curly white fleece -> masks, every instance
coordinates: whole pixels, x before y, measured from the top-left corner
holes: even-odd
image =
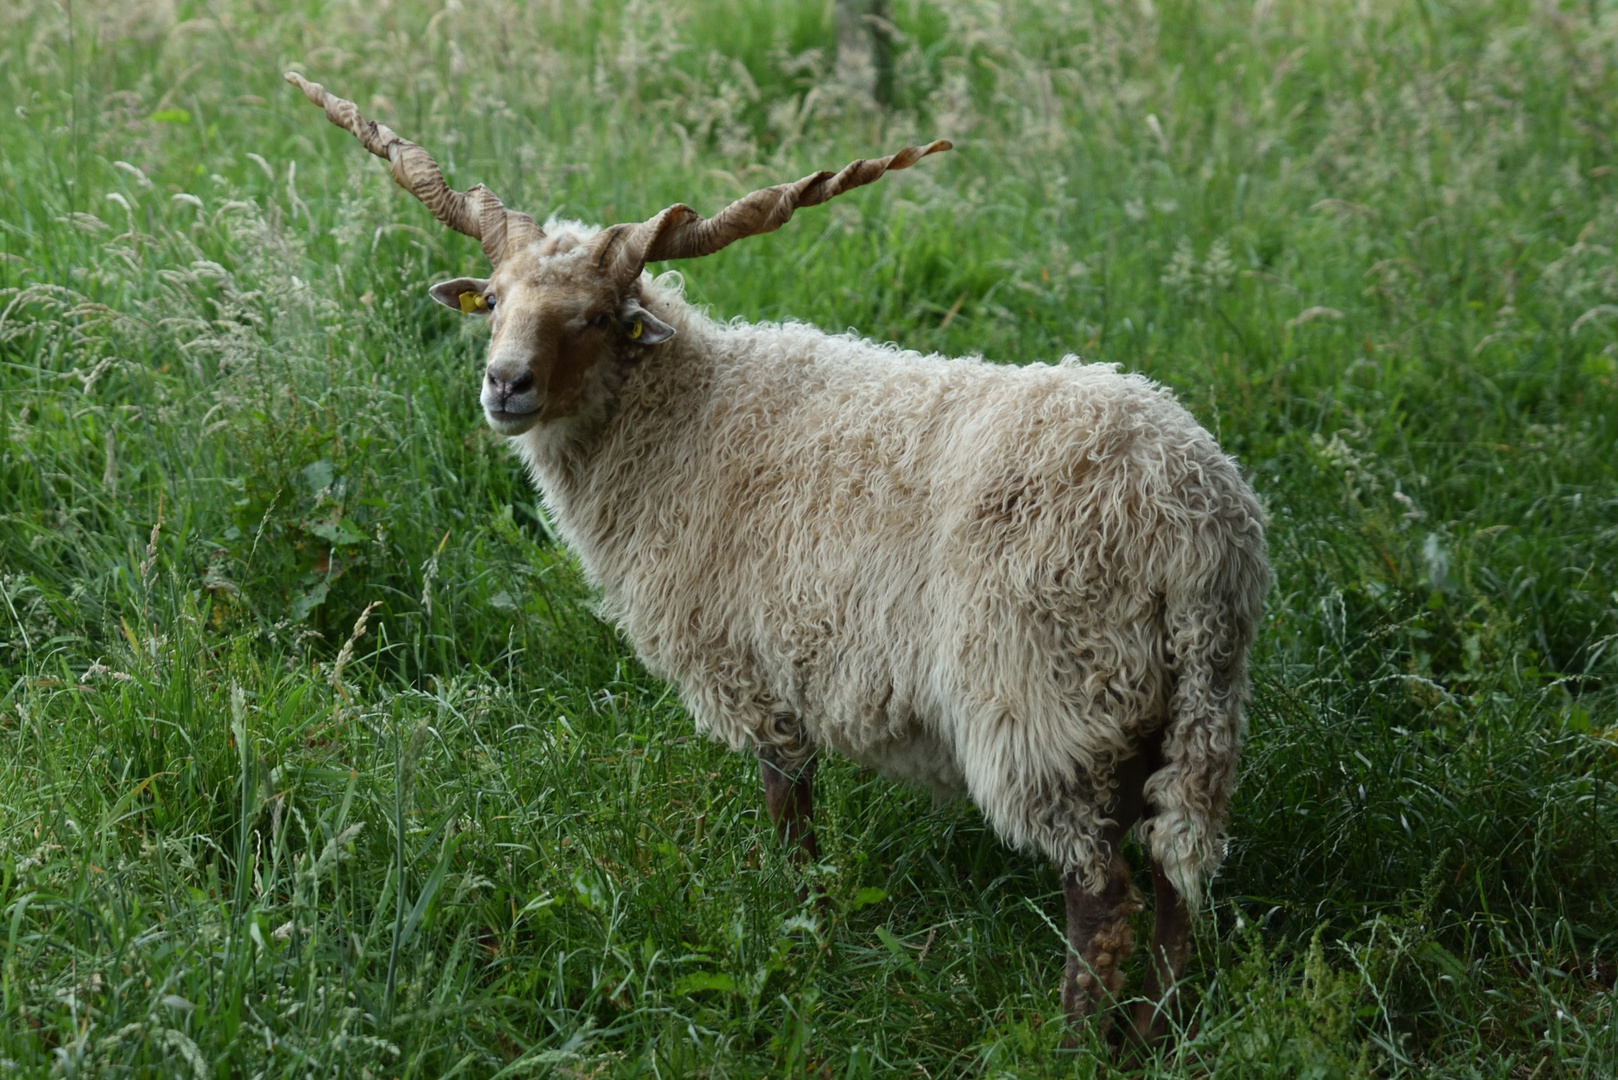
[[[1107,365],[1002,366],[979,359],[926,356],[799,324],[718,324],[689,306],[677,291],[642,279],[643,303],[678,332],[667,344],[598,365],[582,415],[515,438],[557,527],[604,595],[604,608],[653,672],[676,683],[699,728],[737,750],[771,745],[788,762],[828,748],[894,777],[970,796],[1007,843],[1038,850],[1097,889],[1108,861],[1103,829],[1115,766],[1161,729],[1165,764],[1146,783],[1154,814],[1143,829],[1151,850],[1194,911],[1203,880],[1218,864],[1243,727],[1247,659],[1268,577],[1259,504],[1233,462],[1166,390]]]

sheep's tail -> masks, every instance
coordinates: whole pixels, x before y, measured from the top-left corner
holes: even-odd
[[[1268,580],[1261,538],[1253,545],[1239,545],[1212,580],[1188,592],[1166,597],[1165,628],[1175,682],[1162,747],[1164,765],[1148,778],[1144,792],[1155,813],[1147,821],[1146,838],[1151,854],[1194,915],[1201,905],[1203,887],[1223,859],[1228,805],[1236,783],[1238,755],[1245,730],[1245,708],[1249,689],[1246,662]]]

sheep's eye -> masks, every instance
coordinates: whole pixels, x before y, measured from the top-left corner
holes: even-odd
[[[611,315],[608,313],[603,313],[590,320],[589,325],[597,329],[605,329],[611,323]]]
[[[496,303],[496,296],[492,291],[484,295],[484,302],[487,308],[492,311],[495,307]]]

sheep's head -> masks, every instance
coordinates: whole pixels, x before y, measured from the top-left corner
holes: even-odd
[[[493,268],[489,279],[462,278],[433,285],[432,298],[463,313],[491,318],[492,339],[480,397],[491,427],[505,435],[518,435],[539,423],[574,415],[592,370],[609,357],[652,347],[674,336],[674,330],[641,305],[640,279],[647,262],[707,256],[743,237],[771,232],[783,225],[799,207],[815,205],[952,145],[944,140],[905,149],[886,158],[855,161],[837,173],[817,172],[800,180],[755,191],[707,219],[679,203],[643,222],[619,224],[584,237],[570,231],[548,235],[530,215],[509,210],[481,183],[462,193],[449,188],[431,155],[383,125],[364,119],[354,104],[291,72],[285,77],[374,154],[388,160],[394,179],[424,203],[444,225],[478,239]]]
[[[491,324],[491,339],[480,397],[490,427],[503,435],[518,435],[539,423],[574,416],[592,371],[607,358],[654,346],[674,336],[674,330],[642,306],[639,281],[620,282],[596,268],[594,237],[582,238],[569,230],[537,237],[513,251],[510,244],[488,279],[462,278],[436,284],[428,291],[435,300],[469,315],[487,317]]]

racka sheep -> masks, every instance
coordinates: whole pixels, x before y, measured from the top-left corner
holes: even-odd
[[[970,796],[1006,843],[1044,852],[1063,874],[1070,940],[1061,1001],[1071,1018],[1097,1012],[1118,993],[1139,901],[1118,844],[1136,826],[1150,857],[1156,905],[1152,958],[1134,1029],[1148,1039],[1165,1030],[1165,1003],[1182,971],[1202,882],[1218,865],[1244,721],[1246,663],[1268,577],[1259,504],[1232,461],[1169,393],[1143,378],[1075,360],[1020,368],[906,352],[799,324],[718,324],[643,273],[647,262],[706,256],[743,237],[776,230],[794,214],[950,146],[942,141],[751,193],[708,220],[678,204],[645,221],[595,229],[511,212],[483,185],[452,191],[428,153],[297,74],[286,77],[367,148],[444,224],[480,240],[493,274],[435,284],[431,296],[454,309],[490,318],[492,337],[480,397],[490,425],[518,448],[557,527],[650,671],[675,683],[701,731],[759,757],[768,810],[783,838],[813,860],[812,784],[818,752],[831,749],[893,777]]]

